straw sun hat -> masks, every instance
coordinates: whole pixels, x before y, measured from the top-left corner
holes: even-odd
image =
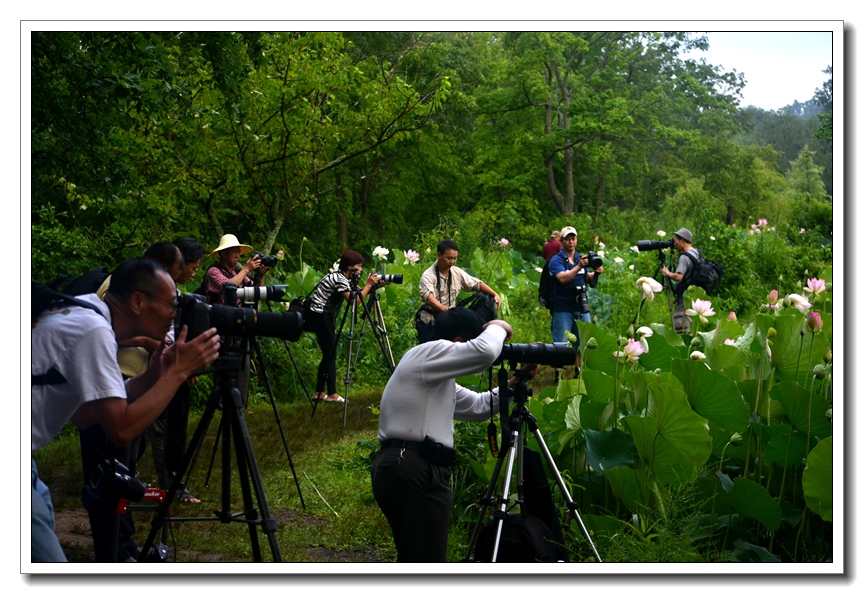
[[[252,246],[239,243],[239,242],[235,235],[231,234],[222,235],[219,246],[211,253],[211,257],[217,255],[219,251],[235,247],[240,247],[240,254],[243,255],[253,250]]]

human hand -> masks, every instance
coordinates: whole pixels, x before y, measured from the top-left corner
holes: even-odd
[[[483,326],[484,331],[489,325],[497,325],[505,329],[506,333],[505,342],[510,340],[512,337],[512,327],[506,322],[502,320],[495,319],[488,322]]]
[[[256,253],[249,259],[244,267],[250,272],[254,270],[258,269],[262,266],[260,258]]]
[[[599,274],[602,274],[603,272],[603,266],[599,266],[599,267],[595,269],[595,272]]]
[[[188,328],[185,324],[176,339],[175,343],[170,346],[166,346],[164,341],[151,360],[157,365],[156,371],[160,373],[171,371],[179,373],[185,380],[203,367],[217,359],[220,345],[220,337],[215,328],[209,328],[191,341],[186,342]]]

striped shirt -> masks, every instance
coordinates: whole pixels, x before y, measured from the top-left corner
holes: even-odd
[[[337,311],[339,307],[344,300],[343,293],[350,291],[351,287],[348,278],[340,271],[335,271],[326,275],[316,286],[310,298],[310,304],[309,309],[314,312],[320,313]]]

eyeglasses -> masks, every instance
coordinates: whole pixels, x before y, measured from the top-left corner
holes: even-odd
[[[174,302],[169,302],[155,295],[145,291],[140,292],[144,294],[151,298],[161,302],[169,306],[172,312],[176,312],[179,304],[178,300],[175,296]]]

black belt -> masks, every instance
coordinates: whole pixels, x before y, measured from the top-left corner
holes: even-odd
[[[455,460],[455,450],[442,444],[436,442],[428,436],[424,442],[418,442],[395,439],[384,440],[380,444],[381,449],[394,448],[404,449],[418,452],[421,458],[428,459],[433,463],[438,465],[451,466]]]

